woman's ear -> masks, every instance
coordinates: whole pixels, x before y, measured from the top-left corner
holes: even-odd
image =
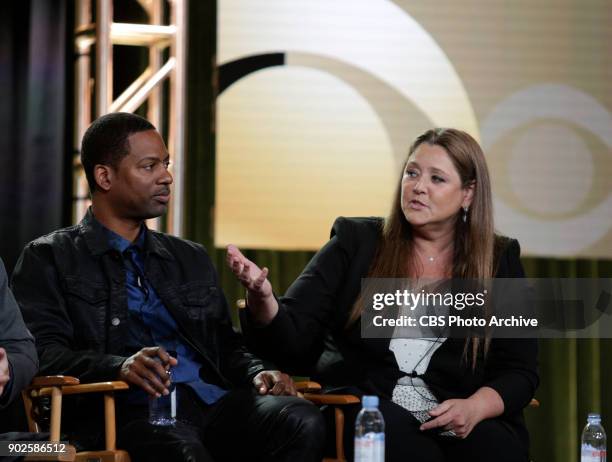
[[[463,192],[464,196],[462,203],[462,208],[468,208],[470,207],[473,200],[474,193],[476,184],[475,185],[475,181],[471,181],[468,185],[463,188]]]
[[[98,188],[103,191],[108,191],[111,189],[113,178],[114,173],[111,167],[107,165],[98,164],[94,166],[94,177],[97,187]]]

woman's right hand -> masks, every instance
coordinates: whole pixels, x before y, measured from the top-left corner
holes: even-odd
[[[227,248],[227,253],[226,257],[228,266],[241,283],[247,290],[248,305],[250,313],[257,323],[265,325],[272,321],[278,311],[278,303],[274,297],[271,284],[267,278],[268,272],[268,268],[261,269],[254,263],[245,257],[236,246],[230,244]]]

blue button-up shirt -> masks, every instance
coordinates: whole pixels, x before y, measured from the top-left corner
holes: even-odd
[[[139,351],[142,347],[161,346],[168,351],[176,352],[178,363],[172,370],[172,379],[174,383],[184,383],[194,390],[201,400],[208,404],[212,404],[228,392],[215,385],[204,382],[198,375],[202,365],[195,350],[181,340],[176,322],[163,303],[145,276],[143,254],[145,235],[145,229],[144,224],[138,237],[133,243],[104,227],[111,246],[123,254],[126,271],[126,283],[129,321],[128,326],[129,337],[127,346],[130,351]],[[143,391],[139,393],[143,402],[145,396]]]

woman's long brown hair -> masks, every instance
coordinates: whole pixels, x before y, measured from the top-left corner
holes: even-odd
[[[452,274],[454,278],[478,280],[484,284],[486,279],[493,277],[494,269],[494,235],[493,212],[490,181],[488,170],[483,152],[478,143],[468,134],[460,130],[447,128],[438,128],[427,131],[417,138],[410,148],[408,159],[422,143],[441,146],[448,154],[458,172],[464,189],[474,183],[474,192],[466,223],[462,220],[463,208],[458,213],[455,227],[454,250]],[[401,184],[404,168],[402,171],[389,216],[385,220],[375,256],[371,264],[368,274],[369,278],[407,278],[413,275],[416,260],[413,250],[413,236],[411,226],[406,219],[401,208]],[[464,358],[471,344],[471,352],[472,366],[475,368],[480,341],[478,337],[470,337],[466,339]],[[360,318],[365,303],[361,295],[353,306],[347,325],[351,325]],[[484,338],[484,352],[487,352],[490,338]]]

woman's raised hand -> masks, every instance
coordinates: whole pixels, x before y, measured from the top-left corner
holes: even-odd
[[[237,278],[247,290],[248,306],[252,315],[258,323],[266,325],[275,317],[278,310],[278,303],[274,297],[271,284],[267,278],[268,272],[267,268],[260,269],[257,265],[245,257],[236,246],[230,244],[227,248],[227,253],[226,257],[228,265]]]
[[[246,258],[234,244],[227,247],[227,263],[234,274],[244,287],[248,290],[251,297],[261,298],[265,298],[272,295],[272,288],[270,283],[267,279],[268,272],[268,268],[261,269],[254,263]]]

